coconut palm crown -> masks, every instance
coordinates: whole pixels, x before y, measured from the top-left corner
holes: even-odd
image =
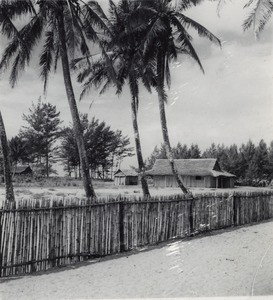
[[[252,7],[252,11],[244,22],[243,25],[243,29],[246,30],[253,26],[254,33],[257,38],[259,37],[259,33],[263,30],[265,26],[268,22],[269,21],[273,11],[273,1],[271,0],[249,0],[245,6],[244,5],[245,8]]]
[[[142,58],[141,41],[142,30],[145,30],[146,26],[142,24],[142,20],[138,19],[134,24],[131,24],[130,19],[131,14],[138,8],[138,1],[123,0],[116,4],[112,1],[109,1],[110,6],[109,13],[109,21],[111,24],[111,38],[104,41],[104,48],[109,50],[108,54],[115,68],[116,77],[112,78],[111,70],[107,67],[107,63],[102,56],[93,57],[91,65],[87,63],[85,57],[74,60],[73,67],[80,71],[78,77],[78,81],[83,83],[82,97],[88,93],[92,87],[101,88],[100,93],[104,93],[108,87],[114,85],[116,88],[117,95],[121,93],[125,84],[128,83],[131,95],[131,108],[134,134],[138,166],[143,195],[149,198],[150,194],[145,176],[145,167],[142,152],[137,118],[139,102],[139,81],[141,80],[148,90],[151,91],[151,84],[155,77],[150,75],[153,73],[154,66],[149,64],[144,67]]]
[[[8,44],[3,53],[0,63],[0,72],[3,72],[10,68],[10,85],[14,87],[21,72],[29,65],[36,46],[40,50],[39,59],[40,75],[44,83],[44,90],[46,90],[49,73],[57,69],[57,63],[60,59],[62,68],[65,87],[70,109],[76,138],[80,156],[84,186],[87,197],[94,197],[95,193],[92,185],[88,162],[85,147],[83,141],[80,120],[72,84],[69,64],[71,60],[80,53],[87,57],[90,55],[89,46],[90,41],[98,43],[101,47],[102,55],[106,56],[100,41],[99,34],[108,32],[107,18],[99,5],[96,1],[72,0],[3,0],[0,4],[0,17],[1,33],[9,40]],[[25,23],[19,28],[15,20],[21,17],[21,23]]]
[[[170,0],[138,0],[139,5],[131,17],[132,22],[141,16],[146,22],[147,27],[145,35],[142,40],[143,61],[145,66],[150,61],[156,61],[156,90],[158,95],[160,115],[161,125],[165,149],[174,175],[177,181],[178,185],[185,194],[189,194],[189,192],[182,182],[175,168],[174,161],[169,138],[165,108],[165,103],[167,102],[166,85],[170,88],[171,80],[170,63],[178,58],[178,54],[185,54],[193,59],[200,67],[203,73],[204,70],[198,55],[192,43],[192,37],[188,31],[189,27],[197,32],[199,36],[208,38],[211,41],[219,45],[222,45],[219,39],[204,27],[184,14],[185,10],[199,3],[201,1],[180,1],[175,4]]]

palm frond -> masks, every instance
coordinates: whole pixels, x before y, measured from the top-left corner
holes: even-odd
[[[20,36],[23,41],[23,45],[21,45],[24,50],[26,55],[25,55],[27,62],[28,63],[29,63],[31,52],[34,46],[36,46],[38,41],[41,37],[43,30],[44,20],[40,14],[38,14],[31,18],[30,22],[21,29],[19,33]]]
[[[4,35],[9,39],[13,37],[18,36],[18,31],[16,27],[13,23],[11,19],[9,18],[5,12],[6,11],[2,11],[0,17],[0,25],[2,25],[1,32]]]
[[[177,28],[179,33],[177,39],[176,39],[178,43],[179,43],[181,48],[185,48],[187,53],[197,62],[202,72],[204,73],[204,70],[200,60],[191,42],[191,38],[180,22],[175,22],[175,20],[173,20],[173,22]]]
[[[244,6],[244,8],[246,8],[252,5],[253,2],[257,0],[249,0]]]
[[[44,82],[44,92],[46,91],[48,78],[49,72],[51,71],[51,67],[53,58],[52,58],[54,50],[54,32],[52,29],[51,31],[47,31],[45,34],[45,42],[43,48],[42,55],[41,53],[39,64],[41,68],[41,72],[40,75],[42,79]]]
[[[110,81],[108,77],[106,80],[106,81],[103,86],[99,93],[101,95],[105,93],[107,89],[109,89],[110,86],[112,82],[111,83],[111,79]]]
[[[88,19],[91,26],[95,26],[101,30],[106,33],[110,33],[109,27],[110,29],[111,25],[109,21],[101,8],[97,1],[90,1],[84,5],[82,9],[83,15],[85,20]]]
[[[19,48],[20,44],[19,39],[17,38],[15,38],[10,42],[9,43],[5,49],[3,53],[2,58],[0,62],[0,71],[5,71],[9,66],[9,64],[13,56],[15,55]]]
[[[258,0],[255,6],[246,20],[244,21],[243,26],[244,31],[248,30],[252,25],[256,36],[257,37],[258,37],[260,32],[263,30],[266,24],[269,20],[272,14],[273,10],[273,1],[271,0]],[[249,7],[255,1],[249,1],[245,6],[245,7]]]
[[[53,70],[55,71],[53,72],[56,72],[58,64],[58,61],[60,57],[60,49],[59,44],[55,42],[55,47],[54,45],[55,51],[54,66]]]
[[[189,9],[193,6],[195,6],[204,0],[180,0],[179,2],[178,0],[177,10],[180,11],[180,10],[182,11],[188,9]]]
[[[183,25],[187,27],[191,27],[196,30],[199,36],[208,38],[211,41],[217,44],[219,44],[220,47],[221,45],[221,41],[213,34],[203,26],[197,22],[188,17],[181,13],[175,13],[175,17],[176,17],[181,21]],[[174,20],[174,18],[171,19]]]
[[[165,36],[164,35],[168,30],[166,27],[165,22],[164,24],[160,18],[157,18],[148,27],[144,42],[144,47],[143,51],[144,57],[147,57],[148,52],[156,45],[158,40],[159,40],[159,35]]]
[[[23,0],[25,1],[17,0],[2,0],[0,4],[0,21],[1,19],[3,14],[10,19],[14,18],[15,17],[19,17],[23,15],[34,13],[35,14],[36,12],[32,0]],[[1,20],[0,22],[1,24]]]
[[[22,61],[23,59],[22,54],[19,53],[14,60],[12,67],[11,73],[9,79],[10,84],[13,88],[14,87],[16,83],[18,78],[18,74],[20,69],[20,66],[22,66]]]

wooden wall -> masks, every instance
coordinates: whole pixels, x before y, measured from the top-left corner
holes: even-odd
[[[196,176],[181,176],[182,181],[185,186],[189,187],[210,188],[215,188],[219,187],[224,188],[233,188],[234,186],[234,178],[223,178],[221,179],[210,176],[202,176],[201,179],[196,179]],[[167,175],[165,176],[162,175],[158,176],[153,176],[154,186],[157,187],[178,187],[177,181],[176,181],[174,176]],[[222,183],[220,184],[220,179]]]

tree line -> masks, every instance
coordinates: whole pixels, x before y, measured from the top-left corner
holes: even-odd
[[[81,169],[80,158],[77,146],[76,139],[72,126],[63,127],[56,106],[49,103],[44,103],[39,99],[37,104],[33,103],[27,114],[23,114],[22,118],[27,125],[21,128],[18,134],[9,140],[10,159],[13,172],[15,172],[17,164],[31,164],[31,165],[36,176],[48,177],[56,172],[53,165],[57,162],[61,162],[67,175],[81,178]],[[122,161],[125,157],[133,155],[133,149],[130,145],[130,141],[128,137],[123,135],[120,130],[114,131],[105,122],[97,120],[94,116],[89,122],[87,114],[81,114],[80,118],[83,134],[84,142],[87,153],[88,163],[94,177],[102,179],[113,177],[113,172],[119,168]]]
[[[193,44],[193,38],[189,30],[194,30],[199,36],[204,37],[221,46],[220,40],[207,29],[185,14],[186,10],[200,4],[206,0],[120,0],[116,3],[109,0],[107,14],[96,1],[74,0],[25,0],[5,0],[0,3],[0,17],[1,33],[8,39],[8,43],[3,52],[0,62],[0,72],[4,72],[10,68],[10,84],[14,88],[20,75],[30,63],[33,54],[39,53],[38,57],[40,76],[44,83],[44,91],[46,91],[50,72],[56,72],[60,62],[68,104],[71,112],[73,132],[76,141],[81,169],[81,173],[86,196],[91,198],[96,196],[90,175],[90,164],[84,138],[84,133],[74,91],[71,72],[76,71],[78,75],[78,81],[82,83],[82,90],[81,97],[85,96],[94,88],[99,88],[102,94],[111,86],[115,88],[118,95],[126,84],[130,87],[131,97],[132,122],[134,133],[136,153],[141,179],[141,184],[144,196],[150,195],[145,175],[145,169],[138,127],[139,86],[141,82],[149,92],[157,92],[163,141],[173,173],[181,189],[185,194],[189,193],[179,177],[173,163],[174,158],[169,139],[167,121],[165,113],[165,105],[168,99],[166,90],[171,84],[171,63],[181,56],[187,56],[193,59],[204,73],[203,67]],[[248,29],[253,24],[259,23],[258,31],[262,30],[271,15],[272,9],[271,0],[263,1],[248,0],[246,7],[258,4],[244,24],[244,29]],[[9,160],[5,130],[3,120],[0,114],[0,137],[4,158],[4,169],[8,198],[13,201],[12,187],[7,188],[11,171],[9,167]],[[92,44],[97,45],[100,50],[98,54],[92,53]],[[258,19],[257,14],[261,11],[261,6],[265,7],[262,16]],[[22,21],[19,28],[16,23],[18,17]],[[34,51],[38,44],[40,52]],[[216,0],[221,7],[222,0]],[[50,157],[46,158],[49,164]]]
[[[237,184],[244,185],[250,185],[255,186],[268,184],[273,178],[273,140],[268,146],[263,139],[256,145],[250,140],[238,146],[235,144],[228,146],[212,143],[210,147],[206,149],[202,152],[197,144],[192,144],[190,147],[185,144],[178,143],[172,150],[175,159],[187,159],[210,158],[214,158],[218,159],[220,165],[223,170],[236,175],[237,179]],[[145,162],[147,169],[151,169],[153,166],[156,159],[160,159],[167,158],[166,151],[164,145],[159,146],[161,147],[156,146],[151,154]]]

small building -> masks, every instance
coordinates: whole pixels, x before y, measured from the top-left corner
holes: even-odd
[[[138,173],[135,171],[131,169],[122,170],[120,169],[114,173],[114,184],[117,185],[137,185],[138,183]]]
[[[208,158],[210,159],[175,159],[174,161],[175,167],[184,185],[188,187],[211,188],[233,188],[235,179],[236,176],[227,172],[221,170],[220,166],[217,159]],[[173,175],[169,161],[166,159],[157,159],[152,169],[146,172],[146,174],[153,177],[154,187],[178,187],[177,181]]]
[[[20,165],[16,166],[16,167],[14,171],[14,175],[32,175],[33,173],[33,172],[30,166],[24,165]]]

